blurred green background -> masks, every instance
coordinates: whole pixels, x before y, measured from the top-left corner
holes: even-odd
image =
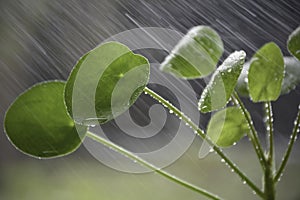
[[[103,165],[95,159],[82,147],[74,153],[66,157],[50,160],[39,160],[26,156],[15,149],[9,142],[3,130],[3,118],[6,110],[11,102],[28,87],[43,80],[60,79],[65,80],[77,59],[87,51],[93,48],[106,38],[123,31],[141,26],[171,28],[185,33],[191,27],[201,24],[210,25],[220,34],[224,42],[225,48],[223,59],[234,50],[244,49],[250,58],[255,50],[267,42],[274,41],[281,47],[284,55],[289,55],[285,46],[288,35],[299,25],[300,13],[300,4],[298,0],[276,1],[242,1],[236,0],[224,1],[210,0],[166,1],[162,0],[152,1],[76,0],[59,1],[13,0],[7,1],[1,0],[0,5],[0,149],[0,200],[20,200],[51,199],[62,200],[97,199],[115,200],[138,199],[206,199],[197,194],[173,183],[154,173],[140,174],[131,174],[119,172]],[[198,152],[202,141],[197,137],[193,144],[183,156],[165,170],[230,200],[241,199],[258,199],[246,185],[222,163],[217,155],[212,154],[203,159],[198,159]],[[279,162],[287,144],[300,98],[300,91],[298,86],[293,92],[280,98],[274,105],[277,160]],[[278,185],[277,198],[282,199],[295,200],[300,199],[300,164],[299,160],[300,144],[297,142],[284,176]],[[249,175],[254,182],[261,184],[261,171],[254,153],[246,137],[236,146],[225,150],[240,167],[244,171]],[[248,100],[243,99],[250,110],[262,140],[264,140],[261,105],[252,105]],[[167,52],[150,54],[149,60],[161,62]],[[190,82],[199,95],[203,87],[200,80]]]

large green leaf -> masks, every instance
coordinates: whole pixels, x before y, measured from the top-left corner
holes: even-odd
[[[271,42],[266,44],[257,51],[253,57],[252,57],[248,74],[248,83],[250,96],[253,102],[257,102],[274,101],[279,97],[281,90],[282,83],[284,75],[284,62],[282,54],[280,48],[273,42]]]
[[[244,137],[247,132],[249,132],[249,127],[247,123],[246,119],[242,112],[240,108],[234,107],[228,107],[223,110],[219,111],[215,114],[212,117],[208,125],[207,132],[207,134],[209,137],[217,146],[222,147],[227,147],[232,145],[239,141],[242,137]]]
[[[5,130],[10,141],[14,144],[16,148],[25,153],[37,157],[45,157],[45,158],[61,156],[69,153],[75,150],[81,144],[81,140],[84,136],[86,132],[86,127],[75,125],[73,120],[68,116],[64,102],[63,95],[65,83],[63,82],[51,81],[53,82],[45,82],[34,86],[19,96],[7,111],[5,118]]]
[[[292,32],[288,39],[287,45],[288,47],[288,49],[293,56],[295,56],[299,61],[300,59],[300,27],[297,28],[297,29]]]
[[[207,85],[202,94],[199,103],[199,110],[202,112],[210,112],[224,107],[227,103],[234,89],[243,66],[246,54],[244,51],[237,51],[232,53],[214,73],[210,81]]]
[[[180,78],[191,79],[203,77],[208,75],[215,69],[218,62],[223,52],[223,43],[219,35],[211,28],[207,26],[196,26],[191,29],[180,41],[175,47],[172,51],[170,55],[166,57],[160,68],[163,71],[168,72]]]
[[[116,117],[127,110],[136,100],[141,93],[148,82],[150,67],[147,59],[142,56],[135,54],[127,47],[122,44],[115,42],[108,42],[94,49],[81,58],[75,66],[68,79],[65,90],[65,100],[69,114],[73,117],[76,122],[81,123],[95,125],[99,123],[104,123]]]
[[[293,57],[284,57],[285,71],[285,73],[281,88],[281,95],[286,94],[287,94],[292,90],[294,90],[296,86],[300,83],[300,61]],[[245,97],[249,97],[248,84],[248,72],[250,64],[250,62],[246,62],[237,83],[236,88],[237,92],[241,95]]]

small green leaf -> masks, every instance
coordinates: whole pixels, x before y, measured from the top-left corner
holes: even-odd
[[[75,66],[68,79],[65,91],[65,101],[69,113],[76,122],[91,125],[102,124],[116,117],[127,110],[136,100],[143,91],[144,88],[148,82],[150,67],[148,61],[145,57],[135,54],[127,47],[122,44],[115,42],[108,42],[94,49],[81,58]]]
[[[222,147],[228,147],[234,144],[240,140],[247,133],[250,131],[245,117],[242,112],[240,108],[234,107],[228,107],[223,110],[219,111],[215,114],[212,117],[208,125],[207,132],[207,134],[209,137],[217,146]]]
[[[87,128],[82,126],[76,125],[67,113],[63,97],[65,83],[54,81],[38,84],[29,89],[18,97],[8,110],[5,117],[5,130],[10,141],[14,144],[16,148],[25,153],[35,157],[40,157],[47,158],[61,156],[72,152],[78,148],[81,143],[81,139],[84,137]]]
[[[292,90],[294,90],[296,86],[300,83],[300,61],[293,57],[284,57],[285,71],[284,79],[283,80],[281,90],[281,95],[287,94]],[[245,97],[249,97],[248,82],[248,72],[250,64],[250,62],[246,62],[237,83],[236,88],[237,92],[241,95]]]
[[[266,44],[257,51],[253,57],[252,57],[248,74],[248,83],[250,96],[253,102],[275,101],[279,96],[281,91],[281,87],[284,75],[284,62],[282,54],[280,48],[273,42],[271,42]]]
[[[292,32],[288,39],[287,44],[289,52],[295,57],[299,60],[300,60],[300,27],[297,28],[297,29]]]
[[[170,55],[166,57],[160,68],[162,71],[170,73],[180,78],[189,79],[199,78],[204,77],[208,75],[215,69],[218,62],[224,50],[222,41],[219,35],[211,28],[207,26],[196,26],[191,29],[180,41],[175,47],[172,51]]]
[[[244,61],[246,54],[244,51],[237,51],[232,53],[214,73],[210,81],[204,90],[201,96],[199,103],[199,110],[204,113],[209,112],[223,108],[227,103],[234,89],[237,82],[239,76],[243,67]]]

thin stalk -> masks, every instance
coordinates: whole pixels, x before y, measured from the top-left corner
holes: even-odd
[[[253,124],[251,117],[249,113],[245,107],[243,103],[236,92],[234,91],[232,96],[236,101],[236,102],[241,109],[245,116],[247,121],[250,128],[251,133],[252,134],[248,133],[248,137],[249,137],[253,145],[255,151],[257,155],[262,168],[264,169],[266,167],[267,163],[266,158],[263,152],[262,147],[259,141],[257,132],[256,131]]]
[[[265,105],[264,110],[265,108],[266,115],[267,121],[266,119],[267,138],[269,149],[267,157],[267,164],[266,169],[264,175],[264,190],[266,198],[266,200],[274,200],[275,198],[275,193],[274,174],[274,169],[275,171],[274,162],[274,148],[273,129],[273,120],[272,107],[271,102],[266,102]]]
[[[249,185],[250,189],[251,187],[255,193],[261,197],[265,196],[264,195],[262,191],[241,171],[227,156],[219,147],[215,146],[213,142],[207,137],[206,136],[205,132],[198,127],[193,121],[182,112],[174,106],[168,101],[166,100],[158,94],[150,89],[146,87],[144,90],[145,93],[148,94],[157,101],[165,106],[170,110],[178,117],[182,120],[194,130],[202,139],[207,141],[207,142],[219,156],[223,159],[225,163],[227,163],[230,168],[242,179],[242,181]]]
[[[265,109],[267,120],[266,119],[267,136],[268,146],[269,144],[268,160],[270,160],[272,167],[274,170],[273,166],[274,162],[274,141],[273,134],[274,136],[273,129],[273,118],[272,107],[271,102],[266,102],[265,105]]]
[[[220,197],[205,190],[179,178],[163,170],[146,161],[133,153],[119,146],[112,142],[97,135],[93,133],[88,131],[86,136],[92,139],[97,142],[98,142],[110,148],[123,155],[152,170],[166,178],[178,184],[198,193],[207,197],[214,200],[222,200]]]
[[[280,178],[282,175],[283,171],[285,168],[292,150],[294,144],[297,138],[297,134],[299,133],[300,121],[300,106],[299,104],[298,113],[295,122],[294,121],[294,126],[293,131],[288,144],[288,147],[282,159],[282,161],[278,170],[275,176],[274,181],[276,184],[280,179]]]

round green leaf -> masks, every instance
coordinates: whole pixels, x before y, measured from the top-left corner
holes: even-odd
[[[50,81],[52,82],[46,82],[36,85],[29,89],[18,97],[8,110],[5,117],[5,130],[8,137],[15,147],[24,153],[28,154],[35,157],[40,157],[47,158],[61,156],[72,152],[78,148],[86,132],[86,127],[80,126],[75,126],[74,122],[67,113],[63,97],[65,82]]]
[[[222,41],[219,35],[211,28],[207,26],[196,26],[191,29],[180,41],[175,47],[172,51],[170,55],[166,57],[160,68],[162,71],[170,73],[180,78],[189,79],[200,78],[208,75],[215,69],[218,62],[224,50]]]
[[[244,51],[236,51],[230,55],[214,73],[210,81],[207,85],[202,94],[198,106],[200,111],[204,113],[209,112],[223,108],[227,103],[234,89],[243,66],[246,54]]]
[[[274,101],[279,97],[281,91],[281,87],[284,75],[284,63],[283,56],[280,49],[274,42],[271,42],[266,44],[257,51],[253,57],[252,57],[248,74],[248,83],[250,96],[253,102],[257,102]]]
[[[91,125],[101,124],[113,119],[127,110],[136,100],[143,91],[144,88],[148,82],[149,78],[150,67],[147,59],[140,55],[135,54],[127,47],[117,42],[108,42],[94,49],[81,58],[75,66],[68,79],[65,90],[65,101],[69,113],[77,123],[81,123]]]
[[[287,94],[297,86],[300,82],[300,61],[293,57],[284,57],[285,71],[284,79],[283,80],[280,95]],[[241,95],[245,97],[249,97],[248,82],[248,72],[250,64],[250,62],[246,62],[237,83],[236,88],[237,92]]]
[[[292,32],[288,39],[287,44],[289,52],[295,57],[299,60],[300,60],[300,27],[297,28],[297,29]]]
[[[218,146],[221,147],[228,147],[235,144],[237,142],[249,132],[250,130],[245,117],[242,112],[240,108],[234,107],[229,107],[225,109],[217,112],[217,113],[213,115],[208,125],[207,132],[208,137]]]

